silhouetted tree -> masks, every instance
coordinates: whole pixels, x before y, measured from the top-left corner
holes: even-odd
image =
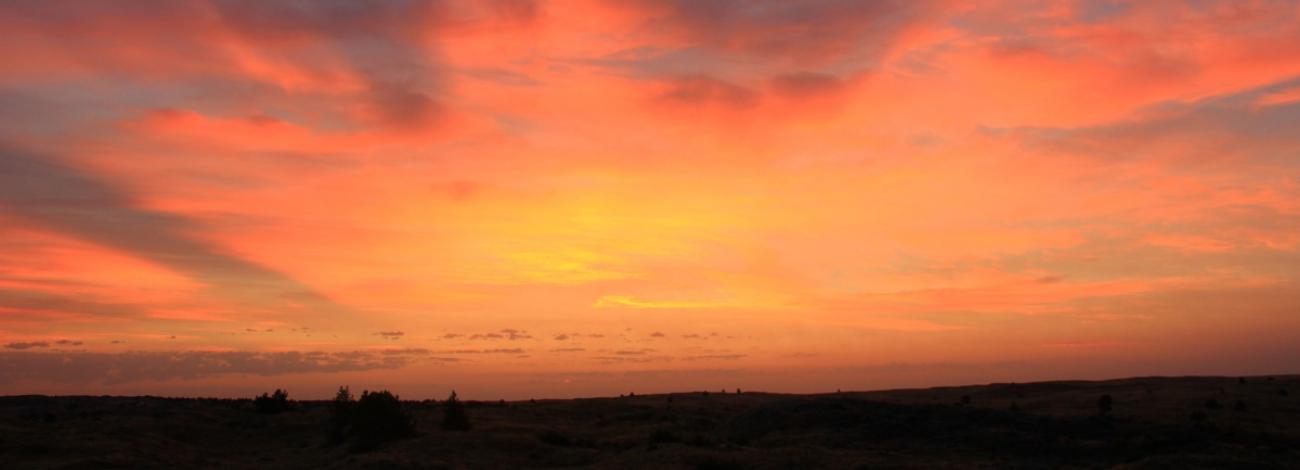
[[[253,402],[255,410],[260,413],[273,414],[290,410],[292,407],[287,398],[287,391],[277,389],[271,394],[263,393],[262,395],[255,398]]]
[[[1243,412],[1247,411],[1247,404],[1243,400],[1237,399],[1234,405],[1234,412]]]
[[[352,413],[354,401],[353,397],[350,393],[349,388],[341,385],[335,397],[330,404],[330,417],[331,421],[330,444],[336,444],[342,441],[345,437],[351,424]]]
[[[1239,385],[1245,385],[1246,383],[1246,379],[1243,377],[1239,377],[1238,382]]]
[[[1113,398],[1108,394],[1104,394],[1098,399],[1097,404],[1099,414],[1106,415],[1110,413],[1112,409],[1113,402]]]
[[[412,418],[403,410],[399,397],[385,390],[374,392],[364,391],[352,407],[351,418],[351,433],[357,440],[356,444],[358,449],[363,450],[371,448],[377,444],[414,435],[414,424]]]
[[[1220,403],[1215,399],[1208,399],[1205,403],[1205,408],[1209,409],[1214,410],[1220,409],[1221,407]]]
[[[464,405],[458,398],[456,392],[452,391],[451,395],[443,404],[443,419],[441,426],[443,429],[453,431],[468,431],[471,427]]]
[[[735,394],[736,392],[736,394],[740,394],[742,393],[740,388],[736,388]]]

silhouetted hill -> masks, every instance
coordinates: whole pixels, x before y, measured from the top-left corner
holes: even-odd
[[[698,392],[613,398],[503,402],[463,402],[473,429],[465,431],[444,430],[442,405],[418,400],[400,404],[414,420],[416,434],[374,446],[350,446],[331,439],[330,402],[299,401],[293,410],[272,414],[258,413],[251,400],[175,399],[144,397],[0,397],[0,468],[506,468],[529,467],[665,468],[959,468],[966,467],[1095,468],[1296,468],[1300,455],[1300,376],[1270,378],[1140,378],[1094,382],[1070,381],[806,395]]]

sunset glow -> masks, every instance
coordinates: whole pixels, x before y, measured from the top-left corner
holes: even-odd
[[[892,1],[652,1],[210,2],[5,2],[0,19],[0,393],[129,394],[245,396],[283,386],[299,397],[327,398],[340,385],[401,390],[405,397],[444,396],[450,388],[479,399],[584,396],[730,387],[792,392],[1142,375],[1286,373],[1300,370],[1300,9],[1295,1],[994,2]]]

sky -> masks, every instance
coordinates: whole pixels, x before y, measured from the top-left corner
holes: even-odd
[[[1149,375],[1300,373],[1300,3],[1292,1],[746,1],[738,0],[176,1],[0,2],[0,394],[135,394],[239,397],[285,387],[293,398],[326,398],[340,385],[439,399],[454,388],[470,399],[591,396],[725,388],[801,392]]]

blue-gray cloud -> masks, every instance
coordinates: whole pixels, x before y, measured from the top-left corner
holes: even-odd
[[[263,304],[295,301],[311,307],[319,313],[339,312],[339,307],[310,288],[279,272],[241,258],[193,235],[203,230],[200,225],[183,216],[140,207],[126,191],[103,179],[73,166],[56,157],[33,154],[0,146],[0,212],[38,225],[42,228],[128,254],[170,269],[224,292],[238,294],[231,298],[252,298]],[[99,305],[43,294],[0,291],[0,300],[31,308],[68,307],[100,314],[120,315],[134,313],[130,307]]]

